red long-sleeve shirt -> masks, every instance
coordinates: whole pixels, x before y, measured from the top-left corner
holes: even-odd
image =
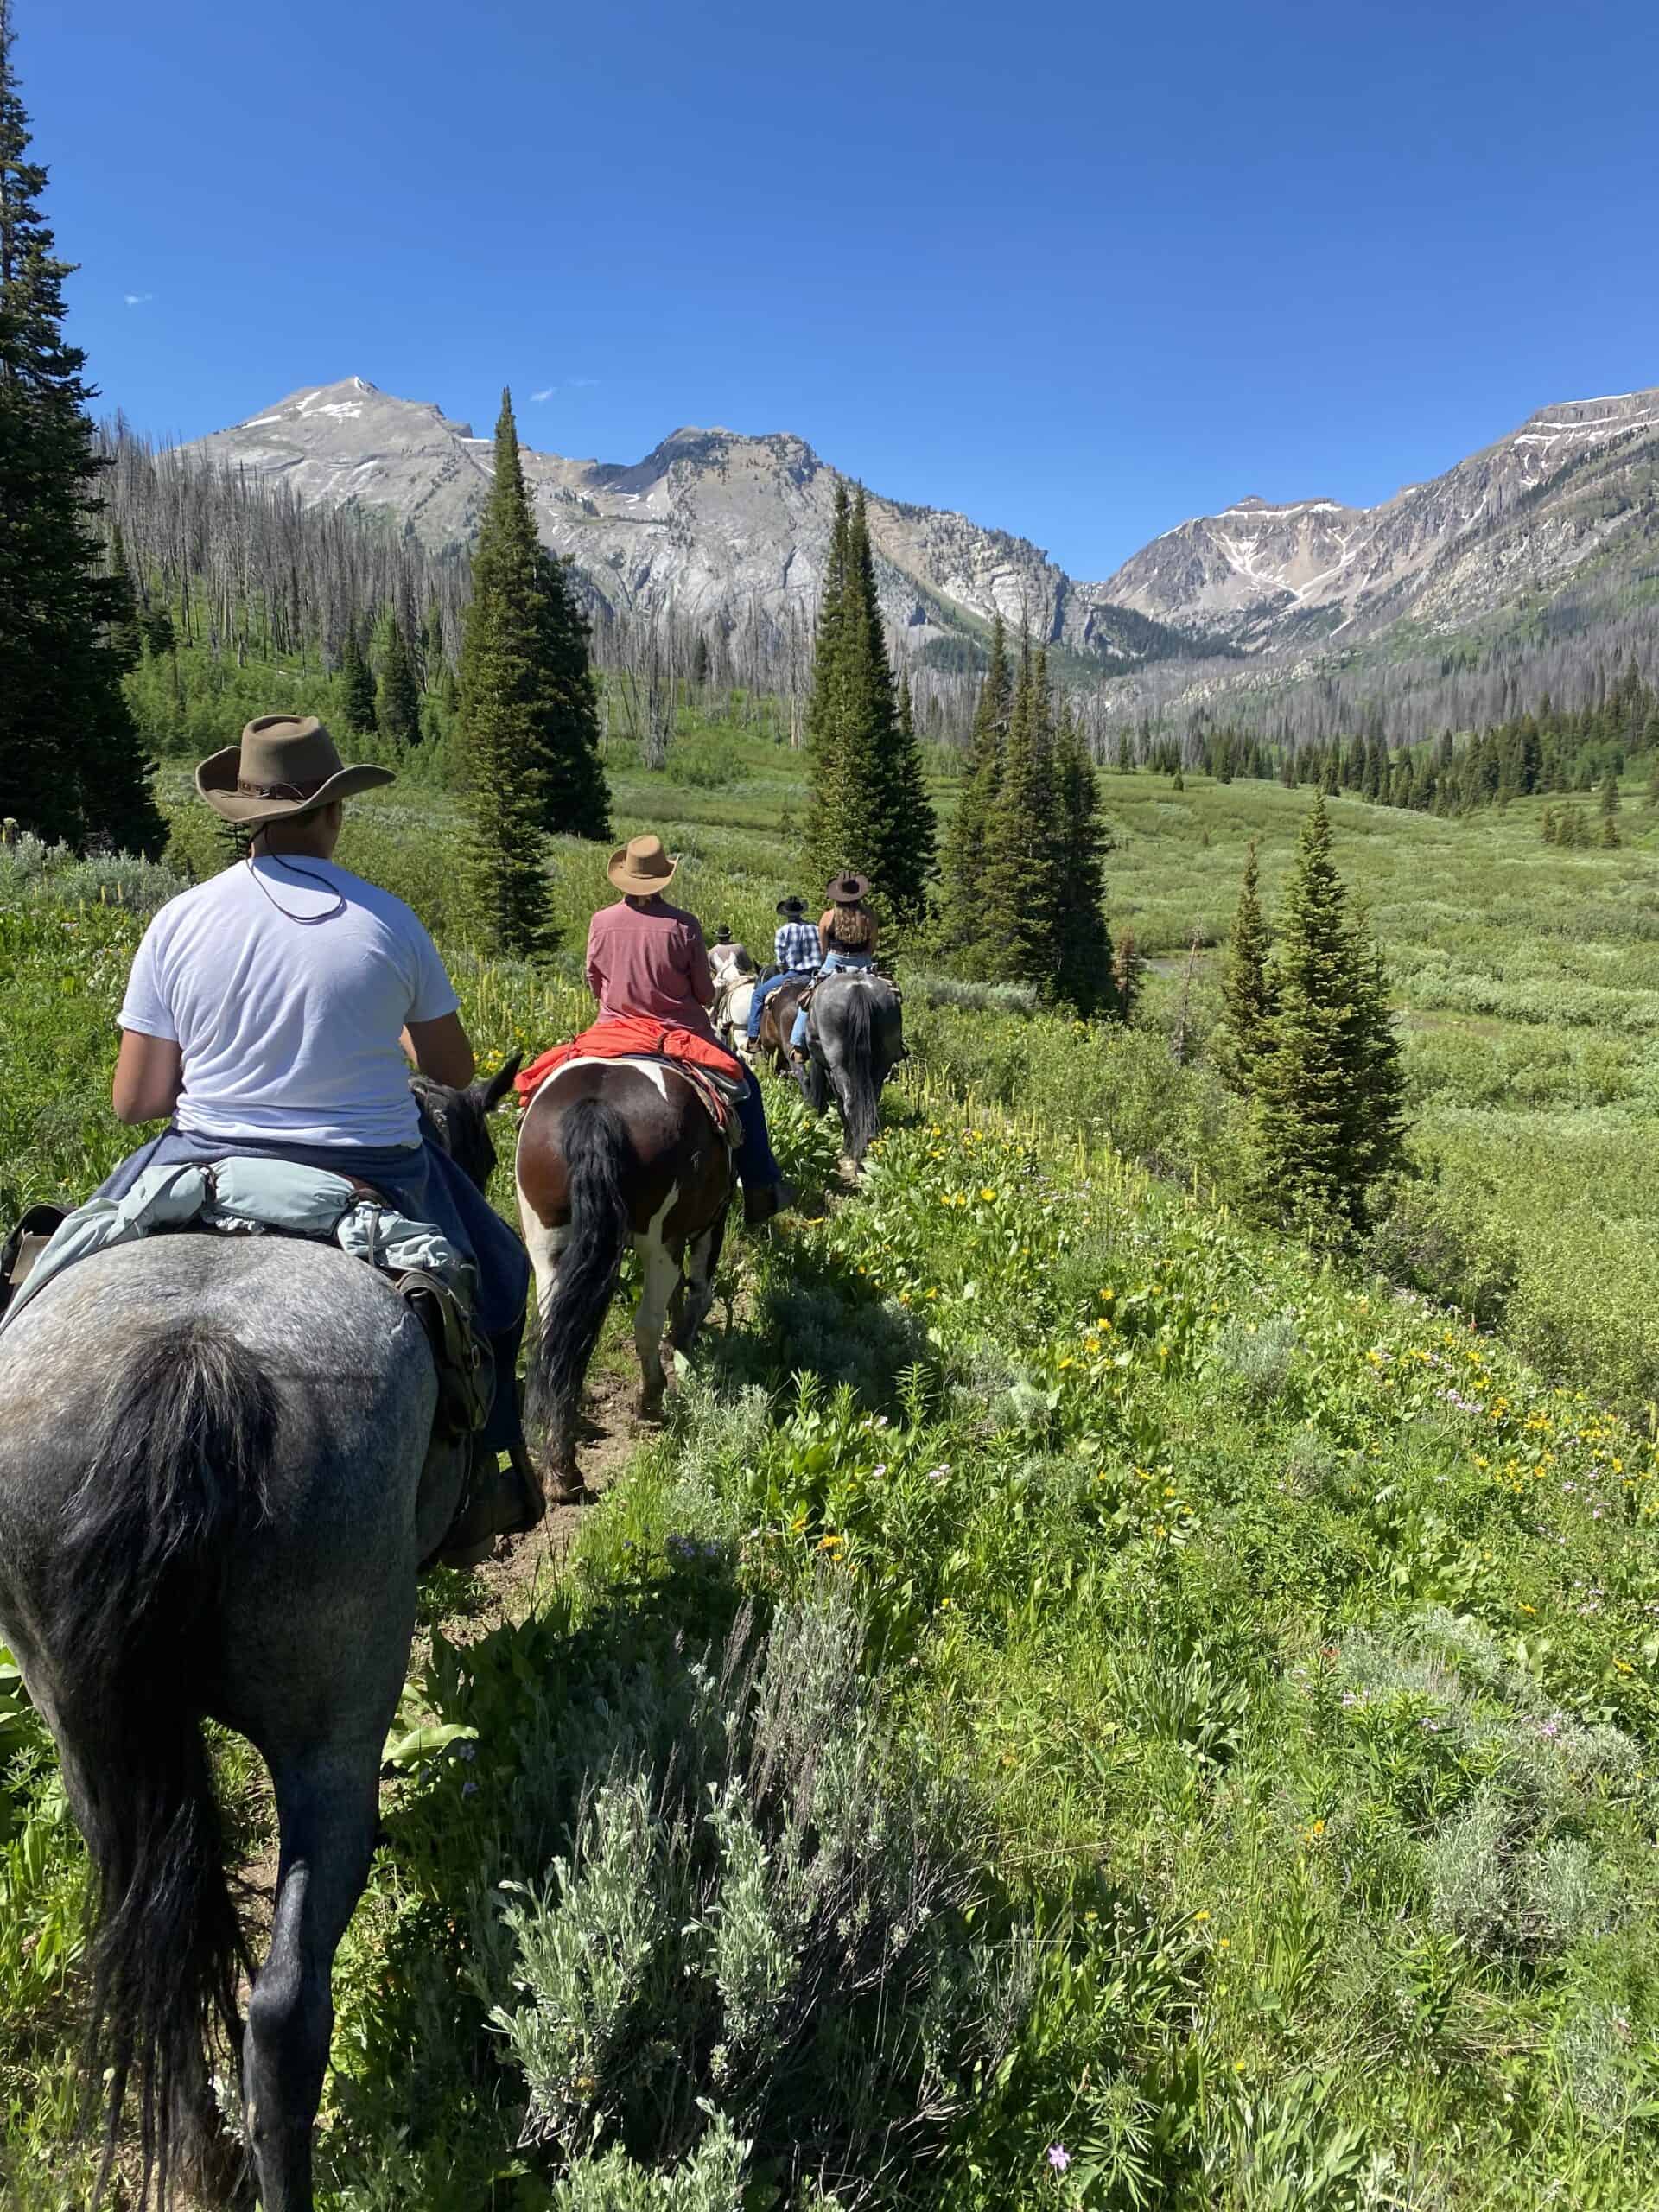
[[[597,912],[591,924],[587,950],[587,978],[598,1001],[601,1016],[635,1015],[652,1017],[714,1040],[715,1033],[706,1011],[714,1000],[714,988],[702,926],[696,918],[658,897],[641,901],[622,900]]]

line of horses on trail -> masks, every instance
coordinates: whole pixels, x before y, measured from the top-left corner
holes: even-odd
[[[438,1383],[424,1329],[386,1277],[336,1249],[280,1236],[161,1236],[103,1251],[63,1271],[0,1332],[0,1628],[57,1743],[67,1792],[93,1865],[95,1904],[87,1946],[87,2080],[105,2082],[104,2189],[135,2101],[141,2205],[192,2190],[204,2204],[313,2212],[312,2145],[333,2028],[333,1960],[367,1880],[378,1827],[381,1756],[407,1671],[419,1572],[454,1518],[464,1478],[464,1452],[434,1440]],[[729,1149],[696,1090],[667,1062],[575,1063],[535,1093],[520,1125],[515,1177],[538,1298],[526,1383],[527,1428],[556,1493],[576,1491],[575,1434],[582,1386],[630,1243],[642,1257],[645,1285],[634,1326],[646,1414],[662,1406],[662,1328],[688,1348],[709,1309],[734,1182]],[[898,997],[886,978],[849,973],[818,985],[807,1095],[836,1101],[855,1160],[874,1133],[880,1087],[903,1050]],[[264,1758],[275,1791],[280,1852],[269,1950],[257,1972],[226,1874],[224,1834],[202,1725],[207,1719],[240,1732]],[[496,1164],[489,1122],[518,1065],[460,1091],[419,1086],[441,1140],[481,1190]],[[217,2050],[238,2051],[245,2152],[219,2112],[213,2072]]]

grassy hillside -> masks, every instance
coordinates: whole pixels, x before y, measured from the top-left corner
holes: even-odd
[[[1510,1341],[1249,1229],[1228,1206],[1239,1132],[1200,1050],[1214,982],[1198,961],[1184,1068],[1169,1052],[1185,944],[1224,926],[1248,836],[1275,883],[1306,802],[1273,787],[1110,777],[1112,912],[1160,959],[1143,1027],[1125,1034],[982,1007],[909,965],[906,1014],[917,1049],[863,1188],[761,1244],[738,1239],[722,1309],[671,1415],[583,1521],[572,1560],[501,1604],[460,1577],[435,1585],[408,1714],[474,1731],[439,1753],[406,1745],[386,1799],[390,1840],[345,1955],[323,2162],[330,2212],[841,2203],[967,2208],[1637,2207],[1659,2199],[1658,1642],[1654,1439],[1597,1401],[1639,1390],[1647,1284],[1633,1213],[1649,1116],[1646,855],[1548,852],[1524,810],[1460,826],[1334,804],[1340,859],[1391,947],[1424,1150],[1445,1163],[1440,1211],[1395,1224],[1407,1261],[1468,1268],[1513,1239],[1509,1327],[1606,1376],[1599,1395],[1526,1365]],[[81,1190],[124,1141],[104,1106],[124,963],[160,880],[111,864],[49,870],[0,859],[0,1198]],[[0,1675],[0,2087],[17,2202],[65,2201],[79,1859],[37,1728]],[[620,835],[649,823],[685,854],[688,902],[761,943],[786,874],[791,756],[709,738],[659,777],[615,762]],[[570,845],[550,857],[567,949],[543,971],[452,954],[469,1022],[487,1054],[543,1042],[582,1017],[570,951],[602,887],[602,855]],[[417,792],[356,809],[350,855],[446,925],[447,803]],[[774,1088],[779,1148],[809,1192],[823,1187],[833,1144]],[[259,1777],[227,1751],[226,1780],[250,1857],[264,1840]],[[211,825],[184,814],[175,861],[212,864]]]

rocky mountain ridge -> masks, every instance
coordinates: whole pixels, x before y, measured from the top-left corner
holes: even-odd
[[[756,617],[777,632],[810,632],[827,555],[837,474],[800,437],[683,426],[632,466],[520,449],[541,537],[578,565],[594,599],[618,614],[666,611],[697,625]],[[293,393],[241,423],[199,441],[184,450],[290,486],[302,500],[390,511],[435,547],[466,542],[474,534],[493,476],[493,443],[432,404],[397,399],[357,377]],[[982,635],[995,615],[1109,667],[1127,667],[1185,644],[1141,614],[1117,611],[1096,588],[1076,583],[1029,541],[953,513],[868,496],[883,616],[913,652]]]
[[[994,614],[1108,674],[1214,652],[1314,663],[1408,623],[1430,635],[1475,631],[1567,594],[1614,590],[1659,570],[1659,389],[1546,407],[1484,450],[1368,509],[1326,495],[1274,503],[1255,494],[1166,531],[1102,582],[1076,582],[1029,540],[947,512],[868,496],[883,615],[909,650],[947,664],[982,639]],[[696,624],[755,622],[776,638],[808,637],[828,549],[836,473],[799,436],[683,426],[632,465],[520,449],[542,537],[580,569],[594,604],[619,614],[674,614]],[[435,548],[467,542],[475,531],[491,481],[493,443],[431,404],[397,399],[357,377],[302,390],[184,450],[288,486],[303,500],[389,512]]]
[[[1110,601],[1247,651],[1325,638],[1353,644],[1407,618],[1439,631],[1466,627],[1527,597],[1546,596],[1599,558],[1624,550],[1637,566],[1651,535],[1659,445],[1659,389],[1546,407],[1494,444],[1372,508],[1349,506],[1325,497],[1273,505],[1255,496],[1161,534],[1096,588]]]

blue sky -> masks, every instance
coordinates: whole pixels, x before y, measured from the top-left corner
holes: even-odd
[[[980,0],[842,0],[836,6],[400,1],[14,0],[17,61],[71,282],[72,327],[110,404],[151,430],[188,436],[251,416],[291,389],[353,373],[487,428],[506,381],[530,444],[632,461],[681,423],[794,432],[885,494],[949,506],[1036,539],[1077,577],[1100,577],[1159,530],[1248,493],[1370,501],[1440,469],[1547,402],[1659,385],[1659,137],[1652,125],[1659,16],[1652,0],[1339,0],[988,7]]]

